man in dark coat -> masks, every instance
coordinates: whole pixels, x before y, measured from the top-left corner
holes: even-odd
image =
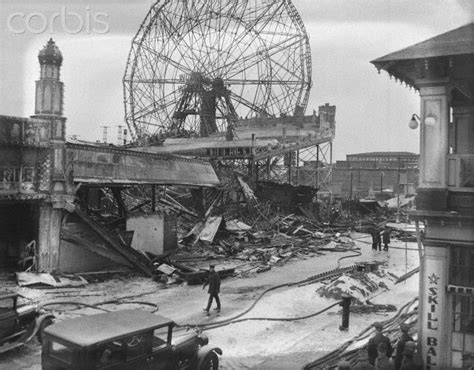
[[[377,250],[377,238],[376,234],[378,233],[377,229],[374,227],[370,229],[370,233],[372,237],[372,250],[375,251]]]
[[[403,352],[403,357],[401,365],[400,370],[423,370],[423,361],[420,354],[416,351],[416,344],[412,341],[408,341],[405,345]]]
[[[376,330],[375,336],[370,339],[368,343],[368,347],[367,350],[370,364],[374,365],[375,360],[378,356],[378,351],[377,351],[379,343],[385,343],[386,349],[386,354],[389,359],[392,353],[392,347],[390,341],[387,337],[382,334],[383,325],[379,322],[372,324]]]
[[[203,290],[209,284],[208,294],[209,292],[209,298],[207,307],[203,310],[207,312],[208,317],[209,315],[209,311],[211,307],[214,297],[217,305],[216,309],[219,314],[221,307],[220,300],[218,295],[220,291],[220,278],[215,269],[215,265],[210,265],[209,274],[207,281],[203,285]]]
[[[375,236],[374,234],[375,239],[376,247],[378,247],[378,251],[381,251],[382,249],[382,241],[380,231],[377,227],[377,229],[375,229]]]
[[[400,329],[402,333],[400,337],[397,342],[396,348],[395,363],[395,369],[398,370],[400,369],[403,357],[403,353],[405,346],[405,344],[409,341],[413,341],[413,339],[408,333],[409,327],[407,324],[403,323],[400,325]]]
[[[389,228],[385,228],[382,233],[382,239],[384,246],[384,251],[388,251],[390,240],[390,230]]]

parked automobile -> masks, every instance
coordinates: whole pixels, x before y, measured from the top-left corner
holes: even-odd
[[[217,347],[208,347],[208,338],[204,335],[195,331],[173,341],[173,329],[175,322],[163,316],[140,310],[125,310],[80,317],[56,323],[46,328],[42,345],[42,370],[60,370],[65,369],[84,370],[105,369],[109,370],[128,369],[139,370],[143,369],[150,370],[194,369],[199,370],[210,369],[214,370],[218,369],[219,361],[218,355],[222,355],[222,350]]]
[[[18,294],[11,292],[0,292],[0,353],[8,351],[23,345],[36,336],[41,343],[42,339],[42,334],[45,327],[53,323],[54,316],[51,314],[42,314],[40,309],[35,305],[28,305],[18,306]]]

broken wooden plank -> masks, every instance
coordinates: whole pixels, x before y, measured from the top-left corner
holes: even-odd
[[[110,231],[96,222],[78,207],[76,207],[75,213],[79,216],[81,220],[100,236],[107,244],[109,246],[129,261],[142,272],[151,277],[153,274],[153,269],[151,264],[144,258],[142,254],[130,247],[123,244],[121,240]]]
[[[208,217],[205,222],[203,228],[196,239],[197,240],[201,240],[207,242],[212,243],[217,232],[222,222],[222,216],[215,216],[211,217]]]
[[[61,232],[61,239],[62,239],[71,243],[85,248],[91,252],[119,264],[128,266],[128,267],[132,266],[129,261],[125,259],[121,256],[116,254],[116,252],[111,250],[110,251],[105,248],[94,243],[90,242],[83,238],[75,234],[69,232],[63,229]]]

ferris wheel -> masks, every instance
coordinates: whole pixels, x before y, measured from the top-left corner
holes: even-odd
[[[153,4],[133,40],[123,80],[125,111],[125,120],[135,140],[159,134],[172,134],[178,136],[207,136],[227,130],[241,118],[265,117],[276,117],[304,112],[308,101],[311,85],[311,57],[308,38],[302,21],[291,0],[160,0]]]

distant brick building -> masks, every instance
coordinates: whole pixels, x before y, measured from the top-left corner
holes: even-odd
[[[334,195],[339,195],[345,197],[366,197],[370,196],[378,198],[383,196],[388,197],[393,194],[414,194],[415,190],[415,185],[418,180],[418,154],[407,152],[370,152],[346,155],[346,161],[337,161],[333,173],[333,180],[332,191]]]

